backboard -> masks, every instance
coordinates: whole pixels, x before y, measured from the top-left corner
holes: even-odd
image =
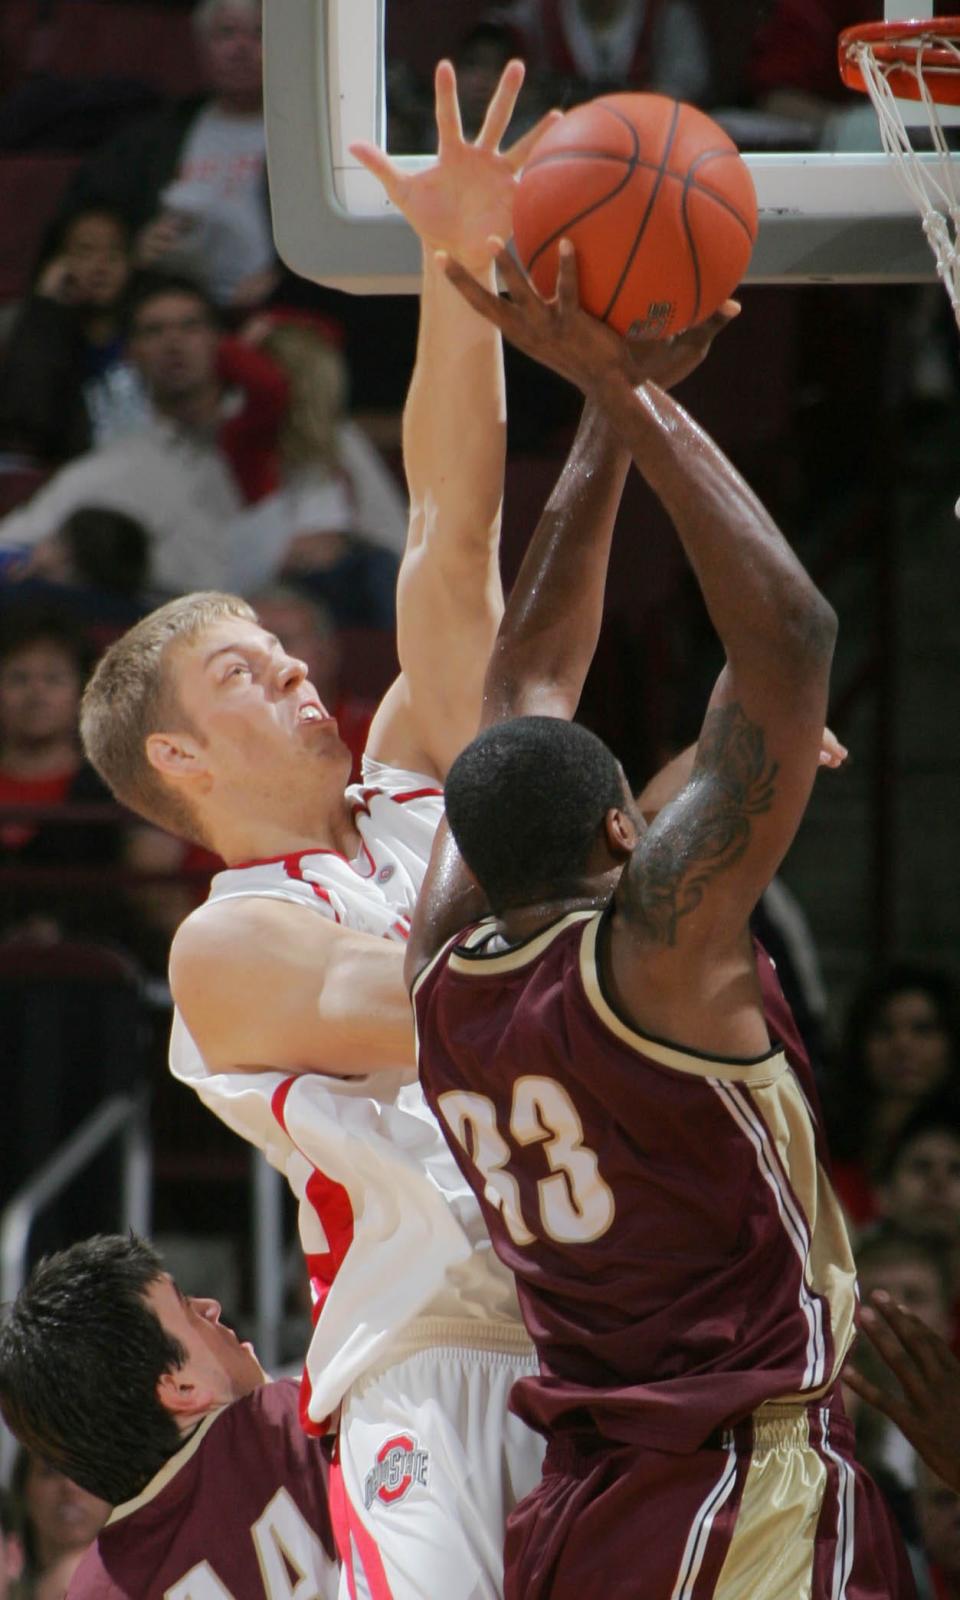
[[[275,236],[280,255],[295,272],[309,279],[355,293],[415,292],[419,284],[419,249],[414,235],[385,199],[376,181],[350,157],[348,145],[359,138],[385,145],[387,44],[391,5],[413,9],[414,0],[265,0],[265,70],[267,135]],[[840,109],[827,121],[816,149],[775,149],[775,122],[761,113],[709,107],[736,140],[752,172],[759,200],[760,234],[746,280],[751,283],[932,281],[937,273],[916,212],[889,159],[880,150],[873,109],[866,103]],[[885,14],[891,20],[916,14],[917,0],[886,0]],[[399,162],[415,170],[433,158],[424,154],[396,155]]]

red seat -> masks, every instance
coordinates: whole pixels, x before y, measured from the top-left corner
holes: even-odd
[[[0,214],[6,221],[0,232],[0,302],[19,297],[25,292],[42,237],[56,210],[67,181],[78,165],[76,156],[11,156],[0,159]]]
[[[60,0],[41,6],[38,0],[2,0],[0,7],[0,58],[5,87],[31,74],[44,73],[68,80],[116,77],[142,83],[169,97],[185,96],[202,90],[203,78],[189,13],[161,2],[128,4],[121,0]]]

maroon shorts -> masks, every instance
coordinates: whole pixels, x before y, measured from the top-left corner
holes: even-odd
[[[561,1439],[549,1445],[541,1484],[516,1507],[507,1528],[504,1600],[746,1600],[916,1600],[916,1590],[902,1541],[876,1486],[853,1460],[852,1431],[845,1416],[812,1405],[808,1409],[773,1407],[718,1437],[716,1444],[686,1455],[598,1442],[588,1453]]]

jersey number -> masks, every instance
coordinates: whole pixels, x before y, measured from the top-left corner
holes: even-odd
[[[536,1183],[542,1232],[556,1242],[578,1244],[599,1239],[611,1226],[615,1213],[614,1195],[600,1174],[597,1155],[582,1143],[583,1128],[575,1107],[563,1085],[551,1078],[523,1077],[515,1083],[509,1131],[517,1145],[542,1144],[552,1174]],[[523,1218],[518,1182],[506,1167],[513,1152],[498,1128],[495,1103],[485,1095],[465,1091],[449,1091],[438,1098],[443,1119],[484,1179],[484,1198],[501,1212],[507,1231],[518,1246],[530,1245],[536,1239]]]
[[[332,1565],[318,1538],[287,1491],[281,1488],[273,1497],[251,1530],[266,1600],[323,1600],[330,1588]],[[207,1561],[202,1561],[165,1593],[164,1600],[234,1600],[230,1590],[223,1584]]]

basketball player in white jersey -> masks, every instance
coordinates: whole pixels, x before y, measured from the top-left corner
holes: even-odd
[[[523,74],[517,62],[506,69],[475,146],[462,139],[452,67],[437,70],[438,163],[431,171],[405,180],[378,151],[357,152],[423,238],[425,263],[418,353],[403,425],[412,521],[398,588],[399,678],[384,699],[370,733],[362,786],[344,791],[351,758],[303,668],[233,597],[195,595],[148,616],[106,653],[86,692],[81,729],[91,759],[124,802],[167,829],[207,844],[229,864],[174,939],[169,976],[176,1003],[171,1068],[212,1110],[285,1172],[296,1196],[316,1315],[302,1392],[302,1418],[309,1430],[327,1431],[339,1410],[339,1461],[330,1492],[344,1568],[342,1595],[411,1600],[492,1600],[500,1593],[504,1515],[539,1476],[541,1442],[506,1412],[511,1383],[533,1368],[511,1281],[492,1253],[475,1201],[461,1178],[416,1082],[411,1018],[402,983],[403,944],[442,808],[441,777],[478,724],[482,680],[502,608],[497,551],[506,432],[500,337],[447,282],[433,258],[443,248],[492,284],[490,236],[508,232],[517,171],[536,134],[499,153]]]

